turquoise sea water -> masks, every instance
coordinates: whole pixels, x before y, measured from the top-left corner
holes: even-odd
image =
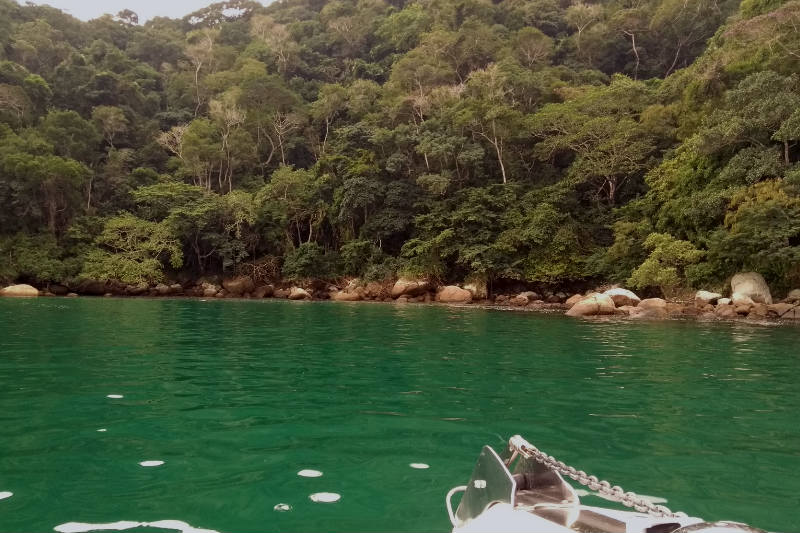
[[[14,494],[0,501],[0,532],[53,530],[64,523],[150,522],[170,519],[221,532],[288,531],[450,531],[443,502],[447,489],[466,482],[482,444],[498,445],[515,432],[568,463],[640,493],[665,497],[669,507],[710,519],[731,519],[778,531],[800,531],[800,328],[736,323],[577,321],[560,316],[430,306],[269,301],[43,299],[0,299],[0,491]],[[342,495],[337,503],[314,503],[308,496],[322,491]],[[321,478],[298,477],[301,469],[321,470]],[[162,466],[140,467],[147,460],[164,461]],[[274,511],[278,503],[291,505],[291,512]],[[429,469],[412,469],[410,463],[428,463]]]

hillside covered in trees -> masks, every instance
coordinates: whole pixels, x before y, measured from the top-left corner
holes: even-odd
[[[626,282],[634,288],[657,287],[667,294],[679,287],[718,283],[740,269],[757,269],[778,289],[800,281],[800,0],[282,0],[267,6],[243,0],[215,4],[179,20],[158,18],[141,25],[132,10],[83,23],[53,8],[0,0],[0,280],[43,283],[87,279],[134,283],[231,274],[249,269],[267,277],[336,279],[347,275],[376,280],[406,274],[443,280],[515,280],[556,285],[591,280]]]

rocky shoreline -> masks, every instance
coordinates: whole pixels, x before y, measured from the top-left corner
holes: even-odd
[[[81,296],[130,297],[163,297],[259,299],[270,298],[297,300],[327,300],[349,302],[372,301],[400,304],[435,303],[454,305],[473,305],[477,307],[506,310],[563,313],[572,317],[615,317],[656,320],[683,318],[693,318],[705,320],[751,320],[800,321],[800,289],[791,290],[781,301],[773,301],[769,288],[758,273],[742,273],[732,277],[730,297],[704,290],[697,291],[692,301],[670,301],[660,298],[641,299],[631,291],[617,286],[568,296],[565,292],[528,291],[490,295],[484,283],[438,286],[426,280],[401,278],[395,281],[365,282],[355,279],[341,285],[318,281],[297,285],[286,283],[258,283],[246,276],[227,278],[220,283],[204,280],[182,284],[126,284],[115,282],[85,281],[72,285],[50,284],[41,289],[28,285],[12,285],[0,290],[0,297],[77,297]]]

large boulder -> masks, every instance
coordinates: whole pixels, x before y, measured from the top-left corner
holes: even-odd
[[[263,286],[256,287],[253,292],[253,298],[267,298],[272,296],[274,292],[274,287],[271,285],[261,285]]]
[[[519,296],[523,296],[527,298],[529,302],[535,301],[540,299],[540,295],[537,293],[533,291],[527,291],[519,293]]]
[[[164,295],[168,295],[170,292],[170,287],[162,283],[160,283],[156,285],[155,289],[158,294],[164,296]]]
[[[369,282],[364,289],[364,297],[378,300],[382,300],[390,296],[391,292],[391,288],[388,284],[384,283],[376,282]]]
[[[471,293],[473,299],[478,300],[484,300],[488,298],[488,288],[486,280],[472,280],[464,284],[463,288]]]
[[[668,318],[669,314],[666,307],[644,307],[639,306],[635,307],[631,307],[629,312],[631,318],[640,319],[663,319]]]
[[[626,306],[637,306],[641,300],[636,294],[629,290],[622,288],[613,288],[604,292],[605,295],[609,296],[617,307]]]
[[[106,281],[92,280],[83,280],[76,288],[78,293],[90,295],[101,296],[108,292],[108,284]]]
[[[248,276],[237,276],[239,277],[225,279],[223,282],[223,286],[229,294],[238,296],[246,293],[250,293],[255,289],[255,285],[252,279]]]
[[[663,309],[665,312],[667,309],[667,303],[664,299],[658,298],[648,298],[639,302],[638,307],[645,309]]]
[[[699,290],[695,295],[695,304],[699,307],[709,304],[714,305],[724,296],[721,294],[703,290]]]
[[[788,319],[800,319],[800,305],[796,305],[788,303],[777,303],[768,306],[768,314],[779,318]]]
[[[362,300],[362,294],[358,291],[349,292],[345,291],[337,291],[335,292],[331,292],[330,295],[331,299],[335,301],[358,301]]]
[[[142,282],[135,285],[129,285],[126,290],[129,295],[136,296],[143,294],[149,290],[149,286],[146,282]]]
[[[749,310],[747,317],[751,319],[761,319],[767,317],[769,314],[769,305],[761,303],[755,303]]]
[[[715,313],[718,318],[727,319],[731,319],[739,317],[734,306],[729,304],[727,305],[716,305]]]
[[[756,302],[749,296],[741,293],[735,292],[731,297],[731,301],[733,305],[738,306],[736,305],[745,306],[753,306]]]
[[[514,306],[522,307],[527,305],[530,301],[528,297],[524,294],[520,294],[508,300],[508,304]]]
[[[466,289],[451,285],[445,287],[438,292],[436,296],[436,301],[444,303],[471,303],[473,296],[472,292]]]
[[[396,298],[403,296],[407,296],[411,297],[420,295],[428,291],[430,285],[428,281],[424,280],[411,280],[400,277],[394,285],[391,292],[391,297]]]
[[[305,289],[297,287],[291,287],[288,297],[291,300],[310,300],[311,296]]]
[[[764,279],[759,273],[752,272],[742,273],[734,275],[731,281],[731,289],[732,293],[737,293],[748,296],[755,302],[760,303],[772,304],[773,303],[770,291]]]
[[[585,298],[585,296],[581,294],[575,294],[571,296],[566,300],[565,305],[569,308],[570,308]]]
[[[24,284],[20,284],[18,285],[11,285],[0,290],[0,296],[7,297],[39,297],[39,290],[30,285]]]
[[[60,296],[64,296],[70,292],[67,286],[59,284],[50,284],[48,287],[49,292],[53,293],[55,295]]]
[[[571,307],[567,312],[567,316],[583,316],[610,315],[614,314],[616,307],[613,300],[608,296],[604,294],[594,294],[585,298]]]

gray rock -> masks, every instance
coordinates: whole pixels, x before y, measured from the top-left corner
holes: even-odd
[[[718,293],[711,292],[703,290],[699,290],[695,295],[695,301],[696,305],[703,305],[708,304],[715,305],[719,299],[723,297],[723,295]]]
[[[298,287],[292,287],[289,292],[288,298],[291,300],[310,300],[311,296],[305,289]]]
[[[629,290],[622,288],[613,288],[604,292],[605,295],[609,296],[617,307],[626,306],[637,306],[641,300],[636,294]]]

